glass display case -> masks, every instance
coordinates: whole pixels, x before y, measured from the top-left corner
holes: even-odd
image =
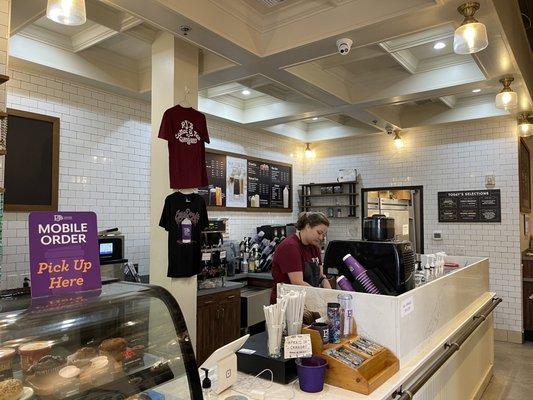
[[[24,400],[28,399],[43,400],[67,399],[86,400],[161,399],[170,400],[202,400],[202,392],[195,358],[185,322],[177,302],[165,289],[155,286],[123,282],[116,282],[102,286],[102,291],[79,293],[64,297],[31,299],[27,289],[0,292],[0,399]]]

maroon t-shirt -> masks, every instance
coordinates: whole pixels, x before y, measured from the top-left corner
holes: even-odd
[[[158,137],[168,141],[169,161],[170,187],[174,189],[203,187],[208,185],[205,161],[205,143],[209,143],[209,138],[205,115],[198,111],[192,108],[185,108],[177,105],[165,111],[161,123]]]
[[[272,305],[276,302],[277,292],[277,283],[290,283],[288,273],[301,271],[304,275],[304,280],[309,283],[306,276],[306,264],[321,264],[321,253],[319,247],[312,245],[304,245],[296,234],[293,234],[284,240],[277,246],[273,257],[272,270],[273,281],[274,285],[271,294],[270,301]]]

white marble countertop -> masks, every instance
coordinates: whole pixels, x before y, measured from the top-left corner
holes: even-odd
[[[265,398],[269,400],[281,399],[285,400],[290,398],[298,400],[310,399],[317,400],[321,399],[336,400],[388,400],[395,391],[417,373],[424,364],[443,349],[444,343],[470,321],[472,317],[492,299],[494,293],[488,292],[460,314],[449,324],[438,332],[432,339],[425,343],[418,356],[414,358],[385,383],[368,396],[325,384],[323,392],[312,394],[301,391],[297,381],[287,385],[275,383],[271,385],[268,380],[260,379],[255,380],[250,376],[240,373],[238,383],[232,388],[219,395],[219,399],[223,400],[233,395],[244,395],[251,399],[250,388],[266,392]]]

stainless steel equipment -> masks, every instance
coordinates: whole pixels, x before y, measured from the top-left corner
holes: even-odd
[[[265,320],[263,305],[270,305],[270,297],[271,289],[266,288],[246,286],[241,291],[241,328],[246,329]]]

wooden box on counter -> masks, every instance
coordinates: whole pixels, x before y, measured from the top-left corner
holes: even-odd
[[[399,370],[399,361],[391,351],[385,348],[372,356],[368,356],[360,352],[348,345],[349,341],[355,340],[359,337],[357,334],[341,340],[340,344],[323,344],[320,334],[318,331],[303,327],[302,334],[310,334],[311,338],[313,354],[324,358],[328,363],[328,367],[326,371],[325,383],[352,391],[367,395],[371,393],[385,382]],[[326,350],[342,348],[341,347],[367,359],[357,368],[353,368],[324,353]]]

